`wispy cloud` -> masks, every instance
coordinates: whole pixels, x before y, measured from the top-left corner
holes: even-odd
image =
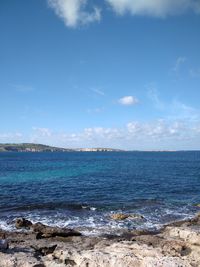
[[[127,106],[138,104],[139,101],[136,97],[132,96],[125,96],[123,97],[118,100],[119,104]]]
[[[171,117],[179,118],[180,119],[184,119],[197,120],[200,116],[200,110],[197,109],[179,101],[175,99],[168,105],[169,113],[171,113]]]
[[[0,131],[0,142],[3,143],[21,142],[23,139],[23,134],[19,132],[7,132],[1,133]]]
[[[147,92],[147,96],[151,101],[153,105],[154,108],[167,114],[166,117],[169,119],[186,119],[195,120],[199,118],[200,118],[200,110],[190,106],[191,105],[186,104],[175,98],[171,99],[171,101],[167,102],[162,99],[161,98],[159,92],[155,87],[151,85],[148,89]]]
[[[87,109],[87,112],[92,114],[93,113],[100,113],[104,111],[106,109],[104,107],[101,107],[97,108],[91,108]]]
[[[51,130],[47,128],[33,127],[31,128],[38,134],[44,137],[50,137],[52,135]]]
[[[87,8],[87,0],[48,0],[48,3],[50,7],[54,9],[55,13],[63,20],[66,26],[74,28],[78,26],[79,25],[88,24],[92,22],[99,21],[100,21],[101,17],[101,11],[98,7],[94,6],[92,7],[92,11],[88,11]]]
[[[155,85],[149,85],[147,91],[148,98],[151,100],[155,108],[160,109],[158,110],[163,110],[165,109],[165,105],[163,101],[160,99],[159,94],[157,90],[154,86]]]
[[[35,90],[32,86],[20,84],[10,84],[10,85],[14,90],[19,92],[26,93],[31,92]]]
[[[174,15],[183,13],[187,11],[192,11],[196,13],[200,13],[200,2],[196,0],[145,0],[141,1],[137,0],[133,1],[134,0],[106,0],[116,13],[120,15],[125,15],[123,14],[129,13],[133,15],[145,15],[155,17],[165,17],[169,15]]]
[[[32,131],[29,138],[29,142],[34,143],[41,143],[48,144],[53,143],[55,142],[54,137],[56,136],[55,131],[53,134],[53,131],[48,128],[44,127],[32,127]]]
[[[190,72],[190,76],[195,78],[199,78],[200,76],[200,68],[198,69],[191,69]]]
[[[97,88],[92,88],[91,91],[98,95],[103,96],[105,96],[105,93],[101,90]]]
[[[186,59],[186,57],[181,56],[177,58],[175,63],[172,69],[174,72],[178,73],[178,72],[183,64],[185,63]]]

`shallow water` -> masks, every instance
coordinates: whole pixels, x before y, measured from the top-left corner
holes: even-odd
[[[87,234],[119,233],[124,229],[147,228],[153,229],[170,222],[193,216],[199,209],[193,205],[200,202],[200,152],[80,152],[73,153],[0,153],[0,228],[13,230],[13,219],[19,216],[24,216],[34,221],[41,221],[50,225],[55,225],[79,228],[83,232]],[[140,213],[144,216],[144,220],[136,220],[114,221],[110,219],[110,215],[116,212]]]

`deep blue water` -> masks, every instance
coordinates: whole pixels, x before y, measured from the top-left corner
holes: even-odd
[[[0,227],[12,229],[14,219],[19,216],[24,216],[34,221],[40,221],[53,225],[77,227],[85,233],[118,232],[127,228],[154,228],[169,222],[193,216],[199,209],[193,205],[200,202],[200,152],[95,152],[79,152],[75,153],[0,153]],[[111,213],[122,212],[138,213],[144,215],[145,219],[141,221],[128,220],[116,222],[110,219]]]

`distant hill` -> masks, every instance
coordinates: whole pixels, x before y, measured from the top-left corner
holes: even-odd
[[[86,148],[74,149],[62,148],[54,147],[46,145],[41,144],[27,143],[13,144],[7,143],[9,144],[0,144],[0,152],[76,152],[74,151],[81,152],[118,152],[123,150],[108,148]]]
[[[55,147],[50,146],[46,145],[39,144],[27,143],[23,143],[19,144],[0,144],[0,152],[63,152],[72,151],[72,149],[67,149]]]

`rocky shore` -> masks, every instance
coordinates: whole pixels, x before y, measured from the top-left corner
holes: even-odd
[[[86,267],[163,267],[196,267],[200,266],[200,215],[198,214],[195,218],[188,220],[170,224],[166,226],[157,233],[153,233],[146,231],[130,231],[121,236],[111,236],[91,237],[83,236],[80,232],[70,229],[64,229],[46,226],[40,223],[33,224],[29,221],[22,218],[16,220],[16,228],[24,230],[19,230],[15,232],[6,232],[0,231],[0,241],[5,234],[10,248],[2,247],[0,250],[0,267],[71,267],[75,266]]]

